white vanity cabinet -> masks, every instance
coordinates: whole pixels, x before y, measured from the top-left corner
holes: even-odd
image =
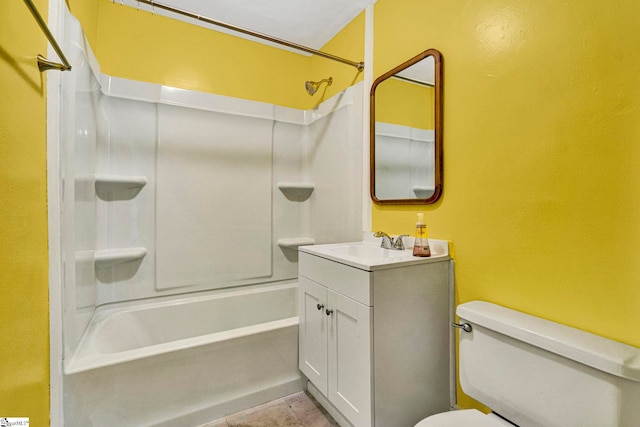
[[[431,414],[448,410],[450,406],[450,321],[451,262],[448,255],[429,259],[418,259],[411,257],[393,262],[378,262],[331,252],[333,245],[300,247],[299,261],[299,368],[332,407],[355,427],[412,427],[420,420]]]
[[[355,425],[371,425],[371,351],[372,335],[371,330],[372,308],[367,304],[340,293],[331,287],[323,284],[339,280],[339,276],[332,277],[335,272],[331,270],[317,270],[327,261],[305,254],[300,254],[299,300],[300,322],[299,366],[302,372],[333,405],[348,419]],[[368,286],[368,272],[361,271],[362,286]],[[350,267],[338,266],[337,271]]]

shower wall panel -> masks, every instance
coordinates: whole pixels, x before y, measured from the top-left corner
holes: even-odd
[[[101,177],[143,177],[148,182],[143,186],[115,186],[104,188],[97,187],[98,204],[96,233],[98,250],[108,250],[139,247],[147,249],[147,255],[143,258],[112,265],[97,264],[95,269],[98,282],[99,302],[107,302],[133,298],[148,294],[146,284],[153,283],[155,275],[155,215],[156,181],[157,104],[124,99],[103,95],[100,121],[106,130],[98,142],[96,176]]]
[[[94,265],[94,256],[96,245],[96,210],[95,177],[97,142],[103,129],[99,122],[102,96],[99,83],[82,52],[76,49],[69,55],[74,64],[73,73],[62,75],[62,83],[64,87],[60,108],[63,119],[60,124],[60,135],[63,142],[60,148],[60,177],[61,233],[63,237],[61,242],[62,266],[63,305],[67,308],[64,312],[62,320],[64,327],[65,353],[69,354],[73,352],[80,336],[91,318],[99,301],[97,293]],[[76,37],[82,34],[76,31]]]
[[[332,112],[313,121],[309,128],[311,135],[307,153],[309,173],[314,177],[316,188],[312,196],[312,207],[309,220],[311,235],[316,236],[316,243],[329,243],[362,240],[362,204],[363,178],[362,161],[363,152],[362,143],[362,97],[340,95],[326,102],[325,108]],[[338,108],[343,103],[348,103],[344,108]],[[360,85],[350,89],[361,89]]]
[[[285,247],[278,245],[278,239],[293,239],[303,237],[312,238],[309,223],[309,218],[312,201],[303,197],[294,197],[281,191],[278,187],[286,183],[298,184],[302,183],[313,184],[307,156],[307,149],[310,139],[309,126],[303,124],[280,121],[275,121],[273,131],[273,178],[272,182],[273,210],[273,234],[274,238],[272,242],[274,273],[281,277],[297,277],[297,265],[298,256],[297,247]]]
[[[264,281],[272,276],[271,248],[272,230],[271,210],[272,188],[272,120],[240,116],[159,104],[157,168],[156,223],[156,285],[158,289],[204,286],[209,288],[226,287],[249,281]]]

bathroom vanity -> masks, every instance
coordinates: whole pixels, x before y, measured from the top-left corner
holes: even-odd
[[[370,241],[299,247],[299,368],[310,382],[308,389],[331,413],[343,418],[356,427],[411,427],[428,415],[448,410],[450,406],[452,370],[450,364],[453,285],[452,263],[446,241],[430,240],[433,255],[429,258],[413,257],[410,249],[404,251],[385,249]]]

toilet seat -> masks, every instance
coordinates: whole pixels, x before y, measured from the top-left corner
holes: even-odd
[[[468,410],[459,410],[436,414],[425,419],[419,422],[415,427],[503,427],[513,427],[513,425],[493,414],[485,414],[473,408]]]

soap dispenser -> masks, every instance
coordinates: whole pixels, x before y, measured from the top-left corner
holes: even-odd
[[[416,230],[415,241],[413,251],[414,256],[426,257],[430,257],[431,253],[427,236],[427,231],[426,226],[424,222],[423,213],[418,213],[417,215],[418,219],[416,225]]]

